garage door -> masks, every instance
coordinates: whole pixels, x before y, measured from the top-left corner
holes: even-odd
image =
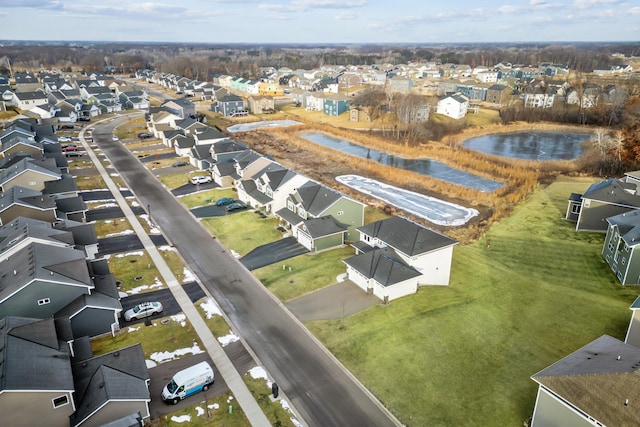
[[[313,242],[311,237],[305,233],[299,230],[298,229],[297,237],[297,241],[306,248],[310,251],[314,250],[313,249]]]

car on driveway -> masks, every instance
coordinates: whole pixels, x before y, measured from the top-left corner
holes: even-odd
[[[216,201],[216,206],[223,206],[228,205],[236,201],[232,198],[221,198]]]
[[[189,162],[185,161],[177,161],[172,164],[172,167],[181,167],[189,165]]]
[[[137,134],[138,138],[142,139],[146,139],[151,138],[154,136],[148,133],[142,132]]]
[[[246,207],[246,206],[243,202],[237,201],[238,202],[234,202],[226,206],[226,210],[227,212],[231,212],[243,209],[247,208]]]
[[[69,144],[62,147],[62,151],[65,152],[71,152],[79,150],[77,146],[73,144]]]
[[[198,184],[210,183],[212,181],[212,177],[207,175],[208,176],[199,175],[201,176],[195,176],[191,177],[190,182],[195,185]]]
[[[81,157],[82,155],[82,153],[78,151],[67,151],[69,152],[65,152],[65,156],[68,157]]]
[[[58,138],[58,142],[69,142],[71,141],[71,137],[67,136],[59,136]]]
[[[145,302],[136,305],[130,309],[126,310],[124,314],[125,321],[137,320],[157,314],[161,313],[163,310],[163,305],[159,302]]]

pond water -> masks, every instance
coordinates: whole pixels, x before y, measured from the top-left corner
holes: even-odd
[[[570,132],[528,132],[521,132],[485,135],[467,140],[463,144],[466,148],[488,154],[505,157],[527,160],[547,161],[552,160],[572,160],[577,158],[585,151],[581,144],[592,136],[586,133]]]
[[[444,164],[434,160],[428,159],[407,159],[351,143],[348,141],[331,137],[321,133],[305,133],[300,136],[316,144],[352,155],[378,162],[384,165],[390,166],[414,172],[444,181],[484,192],[491,192],[503,186],[505,184],[491,180],[457,169],[452,168]]]
[[[386,184],[382,182],[356,175],[343,175],[336,177],[337,181],[356,190],[369,195],[411,213],[426,219],[433,223],[445,226],[458,226],[463,225],[476,215],[478,215],[478,211],[472,208],[467,208],[462,206]]]
[[[239,132],[243,132],[250,131],[261,128],[280,127],[285,127],[299,124],[303,123],[291,120],[273,120],[271,121],[263,121],[233,125],[227,128],[227,131],[232,133]]]

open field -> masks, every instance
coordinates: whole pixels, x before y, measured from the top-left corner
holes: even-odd
[[[377,306],[345,319],[310,322],[307,326],[380,400],[408,426],[490,425],[519,426],[531,415],[535,402],[536,388],[530,376],[603,334],[623,339],[630,317],[629,307],[639,293],[638,288],[624,288],[619,285],[600,256],[603,238],[601,234],[575,233],[571,224],[562,220],[570,191],[582,192],[592,180],[563,177],[548,187],[539,189],[515,209],[511,216],[498,222],[477,243],[455,247],[450,287],[422,287],[417,294],[394,301],[389,306]],[[285,286],[273,277],[269,286]]]

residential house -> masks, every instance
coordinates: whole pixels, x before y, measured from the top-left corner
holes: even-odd
[[[12,105],[19,109],[24,111],[29,110],[35,107],[43,105],[48,104],[48,100],[46,94],[42,90],[38,90],[31,92],[14,92],[11,101]]]
[[[536,427],[559,426],[631,426],[640,424],[640,401],[634,397],[640,393],[640,364],[640,349],[608,335],[604,335],[532,376],[532,380],[538,384],[538,391],[531,426]]]
[[[507,102],[509,98],[512,91],[508,86],[503,85],[499,84],[491,85],[487,90],[485,101],[489,103],[495,104],[500,106]]]
[[[30,138],[20,135],[10,138],[2,140],[0,148],[0,157],[10,157],[15,154],[19,153],[23,153],[31,156],[42,155],[44,150],[42,144],[35,142],[33,137]],[[0,169],[5,169],[1,165]]]
[[[287,195],[295,188],[305,182],[306,178],[289,169],[285,168],[278,164],[272,161],[263,168],[248,179],[240,180],[236,186],[238,193],[238,199],[255,208],[263,208],[268,212],[274,212],[284,207]]]
[[[122,107],[126,109],[132,109],[141,110],[148,109],[150,106],[146,93],[142,91],[136,90],[130,90],[132,91],[121,92],[118,96],[118,100]]]
[[[258,94],[264,96],[284,96],[284,89],[279,86],[276,82],[272,82],[261,82],[258,89]]]
[[[492,71],[486,70],[488,71],[477,72],[476,77],[480,82],[487,83],[493,83],[498,81],[498,71]]]
[[[350,100],[346,95],[340,94],[336,94],[334,95],[326,96],[323,101],[322,108],[325,115],[335,116],[336,117],[350,109],[348,107]]]
[[[75,391],[70,360],[71,356],[69,343],[73,338],[70,332],[64,327],[64,323],[50,318],[43,320],[24,317],[5,317],[0,319],[0,361],[2,368],[2,381],[0,381],[0,410],[3,424],[9,426],[27,426],[31,425],[68,426],[70,418],[75,411],[74,398]]]
[[[288,194],[285,205],[278,210],[274,210],[275,215],[280,219],[280,224],[284,227],[290,229],[292,234],[303,246],[312,251],[321,250],[342,245],[347,241],[355,241],[358,237],[357,228],[364,224],[364,209],[365,205],[319,183],[309,180],[299,186]],[[308,222],[316,219],[323,219],[322,221]],[[326,220],[329,216],[333,220]]]
[[[52,223],[59,219],[56,209],[55,197],[43,194],[39,191],[18,186],[13,186],[8,190],[0,193],[0,225],[5,224],[18,217],[23,216]]]
[[[640,348],[640,296],[635,299],[630,308],[632,312],[632,316],[629,324],[625,338],[625,343],[629,344],[637,348]]]
[[[421,274],[415,277],[417,285],[440,285],[445,286],[449,284],[453,247],[459,242],[455,240],[401,217],[393,217],[359,227],[360,239],[355,245],[357,255],[366,253],[377,248],[392,248],[397,258],[408,266],[417,270]]]
[[[248,98],[248,106],[251,113],[256,114],[272,113],[275,112],[275,106],[273,97],[263,96],[259,96],[255,95]]]
[[[640,196],[637,192],[638,188],[638,182],[628,173],[623,179],[609,179],[590,185],[582,195],[572,194],[569,200],[568,208],[564,219],[576,222],[576,231],[606,232],[608,228],[606,219],[622,213],[634,211],[640,207]]]
[[[61,177],[60,173],[45,167],[39,165],[34,159],[28,158],[23,159],[0,172],[0,191],[5,192],[15,186],[41,191],[45,188],[44,183],[47,181],[59,180]]]
[[[220,113],[224,116],[231,117],[239,115],[246,115],[246,111],[244,102],[242,98],[236,95],[231,94],[216,99],[218,100],[211,105],[211,110],[215,112]]]
[[[634,210],[606,218],[608,226],[604,243],[602,250],[602,255],[622,285],[640,285],[640,249],[640,217],[640,210]]]
[[[192,101],[187,98],[179,98],[165,101],[161,105],[163,109],[183,119],[190,118],[194,119],[196,116],[196,110],[195,105]]]
[[[436,113],[445,115],[454,119],[459,119],[464,118],[468,110],[469,106],[469,99],[463,95],[459,93],[455,93],[442,99],[438,102],[437,107]]]
[[[527,88],[523,96],[523,100],[525,108],[549,108],[553,107],[555,97],[555,93],[549,93],[549,91],[543,88],[540,87],[536,88]]]

